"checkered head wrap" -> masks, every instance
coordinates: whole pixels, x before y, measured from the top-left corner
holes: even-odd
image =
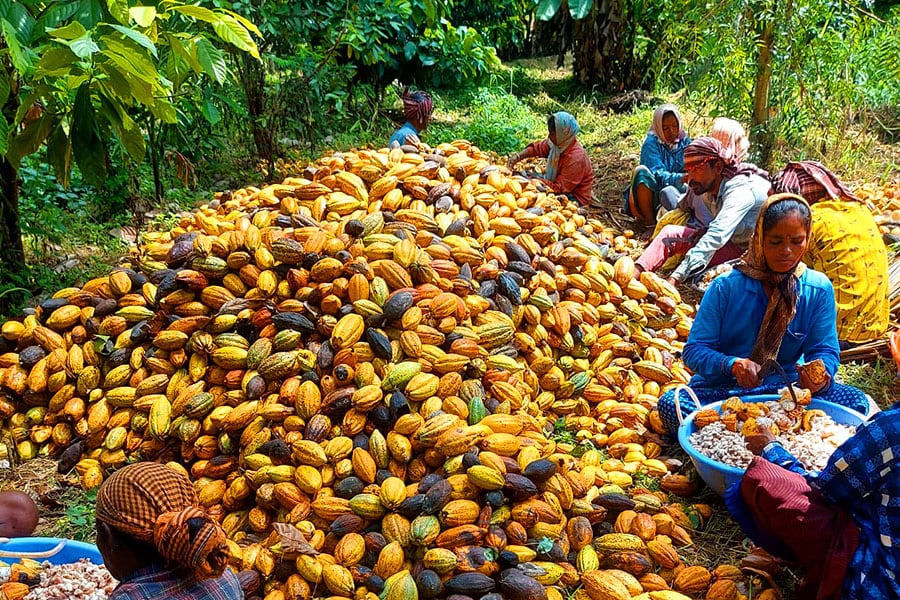
[[[104,482],[98,491],[96,503],[96,518],[113,528],[140,541],[152,544],[171,566],[185,568],[201,579],[216,577],[223,573],[227,560],[226,534],[218,523],[201,507],[191,482],[182,474],[162,464],[149,462],[131,464],[117,471]]]
[[[426,122],[431,116],[433,109],[433,104],[431,96],[427,92],[420,90],[413,91],[409,88],[405,88],[401,98],[403,103],[405,117],[411,121],[416,120],[420,123]]]
[[[815,161],[797,161],[788,163],[773,179],[773,187],[776,192],[798,194],[809,202],[814,202],[825,199],[839,199],[860,202],[859,198],[855,195],[829,170],[822,163]]]

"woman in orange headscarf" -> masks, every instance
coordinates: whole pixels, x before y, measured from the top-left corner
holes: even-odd
[[[142,600],[150,597],[171,600],[239,600],[245,597],[236,575],[226,567],[227,559],[226,535],[223,529],[199,504],[194,488],[186,476],[162,464],[147,462],[129,465],[115,472],[98,490],[96,508],[97,544],[108,570],[120,583],[108,600]]]

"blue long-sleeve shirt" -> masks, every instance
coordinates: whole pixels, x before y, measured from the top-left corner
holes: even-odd
[[[691,140],[687,136],[676,143],[675,148],[671,149],[659,139],[655,133],[649,132],[642,146],[640,156],[640,164],[646,166],[656,178],[660,189],[666,186],[681,186],[683,182],[684,168],[684,150]]]
[[[897,579],[897,567],[900,562],[900,401],[888,409],[875,415],[832,454],[825,468],[819,473],[807,472],[794,457],[778,444],[768,445],[762,454],[763,458],[805,477],[811,487],[819,491],[826,500],[848,511],[859,528],[859,544],[848,569],[842,599],[868,598],[876,600],[900,598],[900,583]]]
[[[691,386],[707,387],[722,386],[739,387],[730,369],[736,359],[749,357],[761,326],[768,300],[761,282],[748,277],[737,269],[715,278],[703,297],[683,352],[684,363],[695,373],[690,382]],[[795,365],[802,359],[807,362],[821,358],[833,380],[839,364],[839,348],[836,327],[836,307],[832,285],[825,275],[807,268],[798,280],[799,289],[795,314],[788,326],[776,360],[794,381],[797,376]],[[764,384],[777,384],[782,381],[780,374],[774,372],[765,377]]]
[[[402,145],[406,144],[409,137],[417,137],[419,133],[417,129],[411,124],[413,123],[407,121],[404,125],[397,129],[392,135],[388,143],[388,148],[395,141]]]

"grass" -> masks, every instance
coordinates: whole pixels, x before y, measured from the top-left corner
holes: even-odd
[[[896,366],[890,358],[879,357],[873,362],[841,364],[838,375],[844,383],[858,388],[871,396],[879,405],[883,409],[888,408],[896,399],[900,398],[900,379]]]
[[[96,500],[96,489],[86,491],[76,486],[65,487],[56,500],[58,507],[54,512],[59,516],[54,519],[48,519],[48,523],[43,527],[39,533],[44,536],[71,539],[92,543],[96,541],[96,532],[94,515]]]

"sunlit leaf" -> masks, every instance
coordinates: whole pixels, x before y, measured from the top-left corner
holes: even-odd
[[[81,23],[74,21],[65,26],[48,30],[48,33],[51,37],[63,40],[74,40],[84,36],[87,32],[86,28]]]
[[[151,6],[136,6],[129,9],[130,17],[141,27],[150,27],[153,23],[157,15],[157,12],[155,8]]]
[[[107,0],[107,7],[111,15],[120,23],[124,25],[128,25],[131,19],[127,0]]]
[[[94,41],[89,33],[88,33],[70,42],[69,46],[73,53],[80,58],[88,58],[92,55],[100,50],[100,49]]]
[[[217,22],[213,23],[213,28],[216,33],[222,40],[231,44],[238,48],[247,52],[255,58],[259,59],[259,54],[257,46],[250,34],[241,24],[234,19],[222,14],[222,18]]]

